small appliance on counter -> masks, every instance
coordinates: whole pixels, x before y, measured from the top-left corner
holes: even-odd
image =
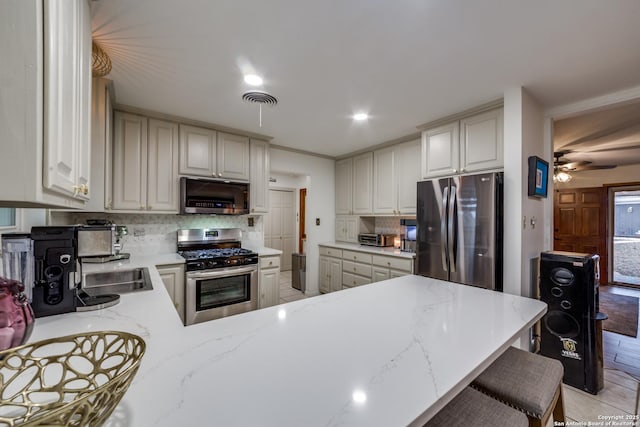
[[[6,278],[18,281],[24,285],[24,294],[30,303],[32,300],[32,292],[34,281],[34,265],[33,242],[29,233],[7,233],[1,235],[2,243],[2,251],[3,273]]]
[[[416,252],[416,235],[417,221],[414,219],[401,219],[400,224],[404,229],[404,233],[401,234],[401,251],[405,252],[414,253]]]
[[[396,236],[395,234],[385,234],[367,233],[363,233],[358,235],[358,240],[361,245],[373,246],[382,247],[393,247]]]
[[[110,223],[98,224],[82,225],[77,226],[78,257],[85,263],[103,263],[117,260],[128,259],[130,254],[120,252],[122,248],[121,238],[128,233],[126,226],[119,226]]]
[[[40,317],[76,311],[76,274],[77,269],[76,230],[74,226],[44,226],[31,228],[31,238],[33,242],[34,262],[35,266],[32,305],[35,316]]]

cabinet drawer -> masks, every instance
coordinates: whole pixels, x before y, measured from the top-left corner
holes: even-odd
[[[345,250],[344,252],[343,250],[343,259],[362,263],[366,263],[370,264],[372,261],[372,255],[367,253],[352,251]]]
[[[411,273],[409,273],[404,271],[390,270],[389,273],[390,278],[395,278],[405,276],[409,274]]]
[[[370,264],[363,264],[351,261],[343,260],[343,271],[366,277],[371,279],[372,270]]]
[[[343,275],[342,279],[343,286],[351,287],[363,285],[371,283],[370,277],[365,277],[346,272],[343,271]]]
[[[340,249],[332,248],[333,247],[320,246],[320,255],[342,258],[344,252]]]
[[[272,268],[279,268],[280,266],[280,256],[266,256],[264,257],[260,257],[259,260],[259,268],[261,269]]]
[[[385,267],[396,270],[406,271],[408,273],[412,273],[413,259],[407,258],[392,257],[388,256],[372,255],[372,263],[375,265]]]

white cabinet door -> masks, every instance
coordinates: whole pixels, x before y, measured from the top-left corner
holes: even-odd
[[[352,214],[352,192],[353,188],[352,167],[352,158],[335,161],[335,212],[337,215],[344,214]]]
[[[100,212],[111,208],[111,184],[110,180],[112,175],[110,170],[112,166],[111,159],[111,117],[112,113],[109,83],[108,79],[94,78],[92,82],[92,107],[91,130],[91,197],[86,206],[86,211]]]
[[[463,173],[504,167],[503,155],[503,109],[497,109],[467,118],[460,121],[460,143],[461,147],[460,160]]]
[[[359,228],[358,224],[360,220],[359,217],[351,216],[345,219],[345,226],[346,230],[345,241],[352,243],[358,243],[358,238]]]
[[[148,140],[147,163],[148,170],[147,189],[147,210],[178,213],[178,124],[149,118],[148,128]]]
[[[185,274],[183,265],[177,265],[175,266],[158,266],[156,267],[165,286],[181,319],[184,323],[185,296],[184,291],[184,276]]]
[[[346,241],[347,230],[346,225],[346,217],[342,216],[340,217],[336,217],[335,222],[335,240],[338,241]]]
[[[90,17],[87,0],[63,1],[46,0],[44,4],[44,71],[44,121],[43,186],[48,189],[74,198],[89,199],[88,189],[90,164],[91,70],[90,66],[91,48]]]
[[[342,289],[342,260],[333,258],[329,258],[330,286],[331,291],[337,291]]]
[[[250,144],[250,197],[251,213],[267,213],[269,205],[269,190],[268,186],[269,174],[269,149],[268,142],[259,140],[251,139]]]
[[[397,192],[398,188],[396,167],[397,165],[395,147],[391,147],[379,150],[376,150],[373,154],[374,163],[373,174],[373,214],[396,214],[397,210]]]
[[[369,152],[355,157],[353,159],[353,214],[368,214],[372,213],[373,203],[373,188],[372,184],[373,178],[373,153]]]
[[[331,292],[330,264],[330,257],[320,256],[319,259],[319,279],[318,277],[319,291],[322,293],[327,293]]]
[[[427,130],[422,133],[422,177],[426,179],[434,177],[450,175],[458,173],[459,169],[459,121],[433,129]]]
[[[121,112],[114,112],[114,126],[115,130],[113,152],[113,210],[145,210],[147,197],[146,191],[147,187],[147,118],[132,114]]]
[[[248,137],[218,132],[217,139],[217,173],[218,177],[241,180],[249,180],[250,176],[250,150]]]
[[[259,283],[258,281],[259,289],[259,308],[264,308],[279,304],[279,269],[275,268],[265,269],[259,271]]]
[[[179,140],[180,149],[180,154],[179,173],[186,175],[194,175],[211,177],[217,175],[216,167],[217,163],[216,142],[216,131],[209,129],[186,125],[179,125],[180,141]]]
[[[390,278],[388,269],[380,267],[374,267],[376,266],[372,267],[372,282],[375,282],[389,279]]]
[[[415,141],[404,143],[397,146],[395,150],[396,154],[396,166],[398,191],[397,192],[397,213],[400,215],[416,215],[417,193],[417,183],[421,178],[421,144],[419,139]]]

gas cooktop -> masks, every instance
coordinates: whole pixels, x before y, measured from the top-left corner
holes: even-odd
[[[193,250],[179,251],[178,253],[188,261],[199,260],[203,260],[224,257],[240,256],[253,255],[257,255],[252,251],[247,249],[241,248],[223,248],[221,249],[209,249]]]

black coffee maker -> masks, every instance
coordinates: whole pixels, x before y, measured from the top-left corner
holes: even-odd
[[[46,227],[33,227],[30,232],[33,243],[34,261],[35,267],[32,307],[36,317],[40,317],[76,311],[76,292],[75,273],[77,269],[77,259],[75,227],[71,226],[50,226]]]

